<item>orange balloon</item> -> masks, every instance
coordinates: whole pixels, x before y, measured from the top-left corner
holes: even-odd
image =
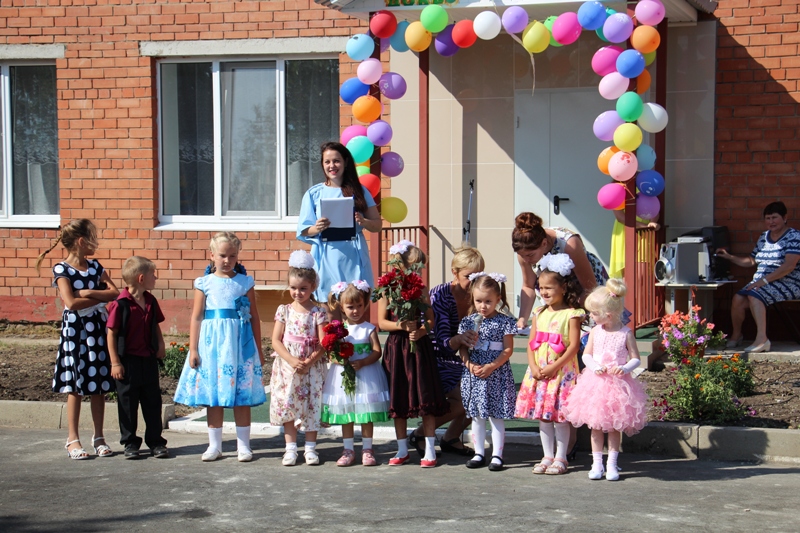
[[[611,146],[604,149],[599,155],[597,162],[598,167],[601,172],[607,175],[611,175],[608,169],[609,161],[613,155],[621,150],[615,146]]]
[[[660,43],[660,36],[657,29],[651,26],[641,25],[634,29],[630,39],[633,48],[637,50],[643,54],[647,54],[656,51]]]
[[[650,73],[645,69],[636,79],[636,90],[637,94],[642,95],[650,88],[652,79]]]
[[[381,186],[381,182],[379,177],[373,174],[366,174],[359,177],[359,180],[362,185],[368,189],[373,198],[377,196],[380,192]]]
[[[370,95],[365,95],[360,97],[353,103],[352,108],[353,116],[359,121],[363,123],[370,123],[378,119],[381,115],[382,105],[378,99]]]

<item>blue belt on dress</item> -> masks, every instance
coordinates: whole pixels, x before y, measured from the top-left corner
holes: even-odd
[[[236,309],[214,309],[212,310],[205,310],[204,319],[213,319],[217,318],[224,319],[239,319],[240,315]]]

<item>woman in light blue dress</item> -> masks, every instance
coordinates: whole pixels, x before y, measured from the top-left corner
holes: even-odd
[[[298,223],[297,238],[312,245],[311,254],[316,263],[320,281],[315,292],[315,299],[320,302],[326,302],[331,285],[341,281],[365,280],[370,286],[374,285],[370,260],[366,240],[362,232],[362,228],[372,232],[380,231],[382,224],[375,202],[367,189],[360,184],[353,158],[345,146],[334,141],[321,145],[321,162],[326,181],[311,187],[303,196]],[[320,215],[320,199],[352,197],[354,201],[355,235],[350,234],[337,228],[330,229],[330,221]]]

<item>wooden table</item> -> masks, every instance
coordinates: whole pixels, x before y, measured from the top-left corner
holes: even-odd
[[[735,283],[735,280],[721,280],[712,282],[691,284],[685,283],[666,283],[660,282],[655,285],[665,288],[665,310],[667,314],[673,313],[677,310],[688,312],[693,305],[699,305],[701,309],[698,315],[701,319],[713,320],[714,302],[714,293],[718,288]]]

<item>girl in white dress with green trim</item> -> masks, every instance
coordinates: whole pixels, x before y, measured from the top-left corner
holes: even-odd
[[[353,344],[353,354],[348,361],[355,370],[355,393],[350,395],[345,392],[343,374],[344,366],[331,362],[323,390],[322,422],[334,425],[342,425],[344,448],[343,454],[337,462],[337,466],[351,466],[355,460],[354,443],[354,423],[361,423],[362,443],[362,466],[375,466],[377,462],[372,451],[373,422],[389,421],[389,388],[385,373],[379,362],[381,355],[381,347],[375,326],[367,321],[370,296],[370,286],[366,281],[356,280],[351,283],[341,282],[332,285],[329,300],[330,310],[341,310],[345,318],[348,335],[342,340]]]

